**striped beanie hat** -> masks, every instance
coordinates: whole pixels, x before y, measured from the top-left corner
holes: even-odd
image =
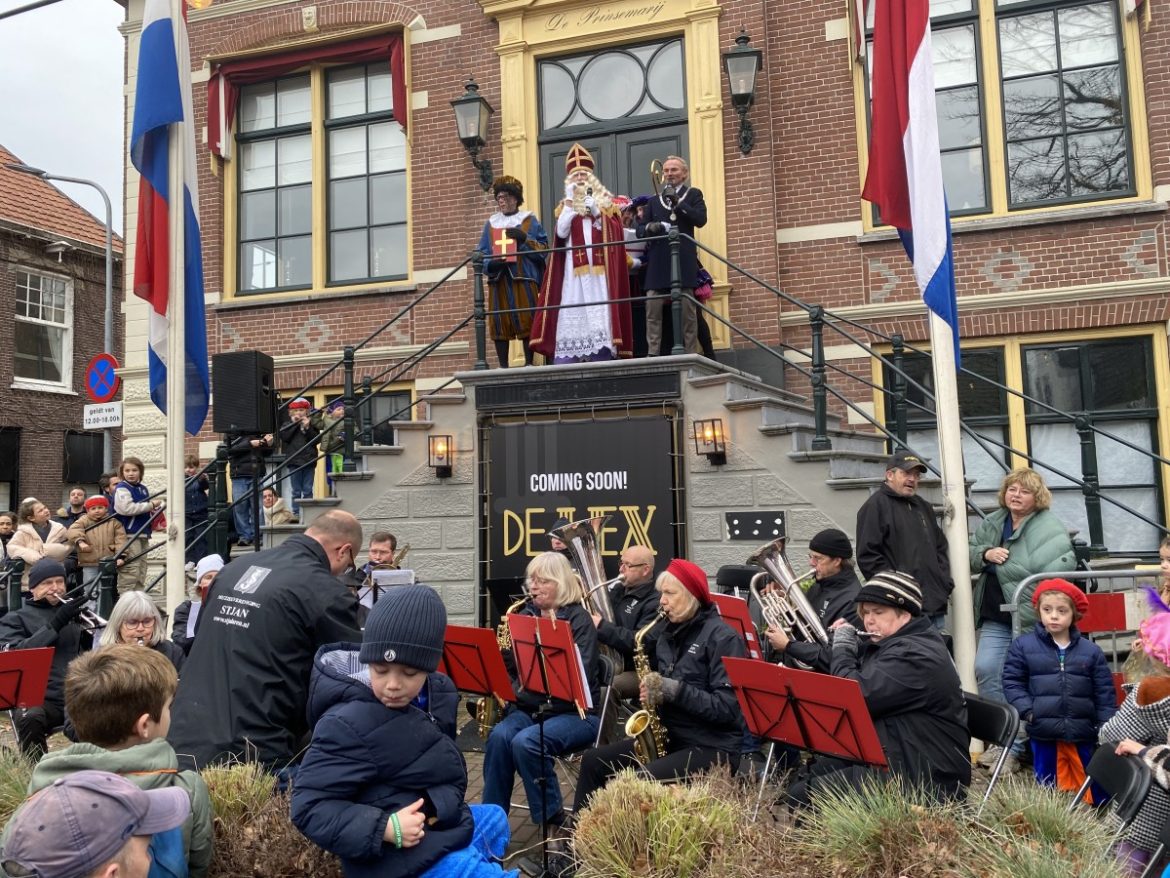
[[[912,615],[919,615],[922,611],[922,591],[916,580],[908,574],[894,571],[887,571],[876,574],[865,583],[858,593],[856,599],[857,603],[876,603],[907,611]]]

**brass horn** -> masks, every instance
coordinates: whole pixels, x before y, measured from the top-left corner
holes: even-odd
[[[748,559],[748,563],[762,568],[762,572],[753,576],[749,586],[751,594],[759,604],[769,627],[783,630],[789,638],[823,646],[829,642],[828,634],[798,583],[808,577],[809,573],[797,577],[785,553],[785,539],[781,538],[765,545]],[[777,585],[776,591],[763,591],[759,585],[770,577]]]
[[[564,543],[581,578],[583,586],[583,597],[588,604],[588,609],[611,624],[615,622],[615,615],[608,589],[623,578],[608,579],[604,571],[599,543],[600,534],[609,516],[600,516],[584,519],[550,530],[549,534]],[[611,647],[602,646],[600,650],[621,666],[625,659]]]

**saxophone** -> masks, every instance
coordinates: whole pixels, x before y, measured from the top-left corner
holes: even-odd
[[[667,742],[665,729],[659,719],[656,705],[652,704],[652,699],[648,698],[643,709],[637,711],[630,716],[625,725],[625,734],[634,739],[634,749],[636,758],[644,765],[665,755]],[[644,642],[646,636],[658,623],[667,618],[665,611],[660,609],[651,621],[636,632],[634,640],[635,644],[634,663],[639,682],[644,682],[652,671]]]
[[[477,700],[474,713],[479,734],[482,739],[486,740],[496,722],[501,718],[504,707],[493,695],[485,695]],[[510,605],[504,613],[496,630],[497,642],[501,652],[512,648],[512,641],[507,625],[507,617],[521,608],[529,600],[526,594]]]

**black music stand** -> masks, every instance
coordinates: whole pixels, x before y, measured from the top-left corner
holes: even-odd
[[[513,653],[521,689],[545,696],[545,704],[536,712],[542,756],[547,756],[544,732],[545,712],[554,698],[574,703],[581,718],[593,706],[569,622],[514,614],[506,617],[513,644]],[[542,878],[553,878],[548,867],[548,819],[541,822],[542,842]],[[548,781],[543,769],[539,780],[542,798]]]
[[[722,660],[750,731],[759,737],[863,765],[887,767],[887,760],[858,683],[853,680],[741,658],[727,657]],[[769,752],[757,800],[758,813],[772,756]]]
[[[0,651],[0,710],[11,710],[34,707],[43,705],[53,657],[55,651],[54,647]]]

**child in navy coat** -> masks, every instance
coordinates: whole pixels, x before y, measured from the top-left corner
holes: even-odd
[[[1042,580],[1031,598],[1039,616],[1033,631],[1014,640],[1005,659],[1003,678],[1005,696],[1027,724],[1037,779],[1042,784],[1075,791],[1084,782],[1084,769],[1096,748],[1099,728],[1118,710],[1110,668],[1100,647],[1081,635],[1075,624],[1088,611],[1088,600],[1081,590],[1065,579]]]
[[[445,606],[432,588],[420,585],[392,589],[373,606],[360,644],[336,644],[322,647],[316,655],[309,695],[309,716],[314,725],[312,742],[294,781],[291,808],[292,821],[310,840],[341,858],[345,878],[437,878],[455,874],[476,878],[506,875],[493,859],[502,855],[509,840],[509,825],[502,809],[495,806],[468,806],[464,801],[467,786],[466,765],[454,741],[458,694],[448,677],[435,672],[441,658],[446,624]]]

